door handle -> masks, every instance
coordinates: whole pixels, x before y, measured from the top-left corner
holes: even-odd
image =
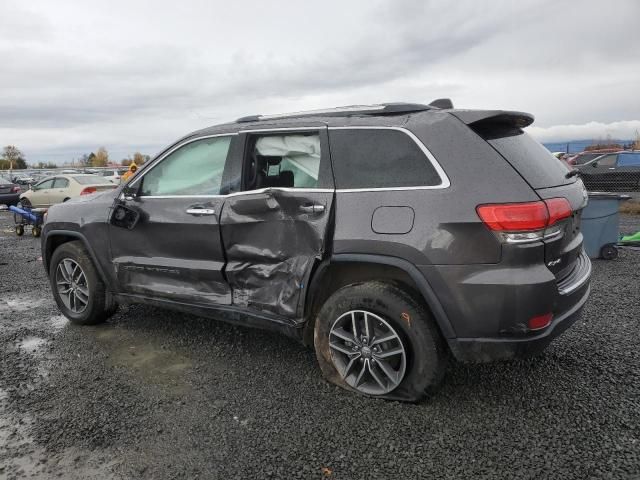
[[[324,212],[325,208],[325,206],[320,204],[315,204],[311,205],[303,205],[298,208],[301,212],[309,214],[320,213]]]
[[[615,170],[615,167],[609,167],[609,170]]]
[[[212,215],[216,214],[214,209],[206,208],[188,208],[186,211],[187,214],[194,215]]]

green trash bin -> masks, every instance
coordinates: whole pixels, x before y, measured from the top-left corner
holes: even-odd
[[[603,192],[589,192],[587,205],[582,212],[581,229],[584,239],[584,248],[590,258],[601,258],[609,260],[616,258],[618,254],[617,245],[620,237],[619,230],[619,203],[628,200],[629,196],[615,193]]]

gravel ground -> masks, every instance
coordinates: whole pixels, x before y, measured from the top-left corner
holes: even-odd
[[[154,478],[288,478],[564,478],[638,478],[640,471],[640,252],[623,251],[617,261],[594,261],[593,294],[580,321],[538,358],[490,365],[451,365],[443,387],[435,397],[418,406],[360,398],[323,382],[313,352],[282,336],[143,306],[123,307],[107,324],[96,327],[75,327],[61,317],[52,300],[40,260],[39,241],[26,235],[20,239],[12,233],[10,215],[0,212],[0,478]],[[640,229],[640,217],[624,217],[621,229],[626,233]]]

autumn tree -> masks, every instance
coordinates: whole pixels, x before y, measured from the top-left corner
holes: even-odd
[[[3,148],[2,159],[6,162],[2,162],[7,164],[7,168],[20,169],[26,169],[27,165],[22,152],[16,147],[12,145],[9,145]]]
[[[94,155],[91,161],[91,166],[96,167],[104,167],[108,165],[109,159],[108,153],[105,147],[100,147]]]

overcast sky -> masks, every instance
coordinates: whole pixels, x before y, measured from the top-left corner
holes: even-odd
[[[532,112],[537,119],[531,131],[541,142],[599,137],[632,138],[640,127],[640,0],[462,1],[270,1],[152,0],[100,1],[0,0],[0,145],[14,144],[24,151],[29,161],[66,161],[105,146],[116,161],[137,150],[150,155],[187,132],[249,114],[268,113],[341,105],[395,101],[428,102],[439,97],[451,97],[457,107],[514,109]]]

